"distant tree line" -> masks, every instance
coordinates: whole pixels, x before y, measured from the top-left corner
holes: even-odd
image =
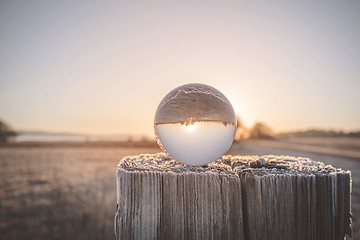
[[[5,121],[0,120],[0,143],[4,143],[8,141],[12,138],[16,136],[17,134],[16,132],[12,130],[10,126],[4,122]]]
[[[360,137],[360,131],[357,131],[345,133],[344,131],[338,131],[330,130],[328,131],[324,130],[320,130],[312,129],[311,130],[299,131],[295,132],[281,133],[276,135],[276,137],[282,138],[297,137]]]
[[[282,133],[275,134],[273,130],[269,126],[262,122],[257,122],[250,127],[246,127],[241,118],[237,115],[237,128],[235,137],[235,141],[240,141],[246,139],[265,139],[280,138],[303,137],[360,137],[360,131],[347,132],[330,130],[329,131],[316,129],[301,131]]]
[[[235,137],[235,141],[240,141],[246,139],[269,139],[273,138],[274,134],[273,130],[269,126],[262,122],[257,122],[252,126],[248,128],[245,125],[241,119],[237,114],[237,128]]]

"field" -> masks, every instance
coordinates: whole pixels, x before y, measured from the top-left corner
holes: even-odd
[[[158,152],[158,148],[121,148],[107,147],[103,148],[75,147],[17,147],[13,148],[0,148],[0,239],[110,239],[114,239],[113,222],[113,216],[115,211],[116,193],[115,170],[118,162],[124,155]]]
[[[0,148],[0,240],[19,239],[114,239],[113,222],[116,202],[115,171],[117,163],[123,156],[144,153],[151,153],[160,152],[159,148],[155,147],[84,146],[43,146],[9,146]],[[356,232],[360,225],[360,187],[360,159],[306,152],[272,145],[280,143],[272,141],[257,141],[234,144],[228,153],[247,155],[278,154],[285,155],[306,156],[345,169],[352,170],[353,184],[353,215],[355,239],[360,239],[360,235]],[[357,152],[357,148],[351,150]],[[283,142],[279,144],[289,144]]]

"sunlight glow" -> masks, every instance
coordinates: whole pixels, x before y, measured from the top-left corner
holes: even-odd
[[[160,142],[160,147],[173,158],[183,163],[191,165],[201,165],[206,164],[218,158],[227,151],[233,142],[236,129],[235,125],[231,124],[225,125],[221,122],[213,122],[200,121],[187,125],[181,123],[159,124],[155,125],[155,133],[157,137],[157,141]]]
[[[186,130],[190,132],[194,131],[196,128],[197,123],[192,123],[194,124],[184,125],[183,125]]]

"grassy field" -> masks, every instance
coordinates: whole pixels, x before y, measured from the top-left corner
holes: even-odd
[[[113,223],[116,201],[115,171],[117,163],[124,156],[134,154],[159,152],[159,148],[149,148],[85,147],[18,147],[14,148],[0,148],[0,239],[102,239],[114,239]]]
[[[113,226],[113,220],[116,202],[115,171],[117,163],[123,156],[144,153],[153,153],[161,151],[156,147],[84,146],[71,147],[67,146],[23,146],[14,147],[0,147],[0,240],[15,239],[114,239]],[[291,150],[267,145],[262,142],[246,142],[238,144],[234,144],[229,153],[247,155],[278,154],[285,155],[306,156],[345,169],[352,170],[353,182],[353,207],[355,234],[355,239],[360,239],[356,230],[359,225],[360,181],[360,163],[357,159]]]

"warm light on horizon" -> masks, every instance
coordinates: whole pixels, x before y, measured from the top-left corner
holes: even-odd
[[[196,128],[197,122],[190,124],[186,125],[186,124],[183,125],[185,129],[189,132],[193,132]]]
[[[164,2],[156,5],[146,2],[141,3],[101,2],[85,7],[80,3],[46,2],[35,4],[20,4],[10,1],[0,7],[2,39],[0,45],[0,71],[2,75],[0,83],[0,118],[15,129],[39,130],[76,133],[153,135],[153,118],[160,99],[168,90],[184,84],[198,82],[214,86],[227,96],[235,111],[247,127],[251,127],[256,121],[262,121],[277,131],[288,129],[306,129],[313,126],[329,129],[341,129],[345,131],[360,129],[360,109],[357,105],[360,101],[360,80],[360,69],[356,63],[360,62],[360,28],[356,25],[360,21],[359,2],[323,4],[315,1],[310,9],[308,3],[299,1],[283,3],[245,1],[215,2],[204,4],[197,2]]]

